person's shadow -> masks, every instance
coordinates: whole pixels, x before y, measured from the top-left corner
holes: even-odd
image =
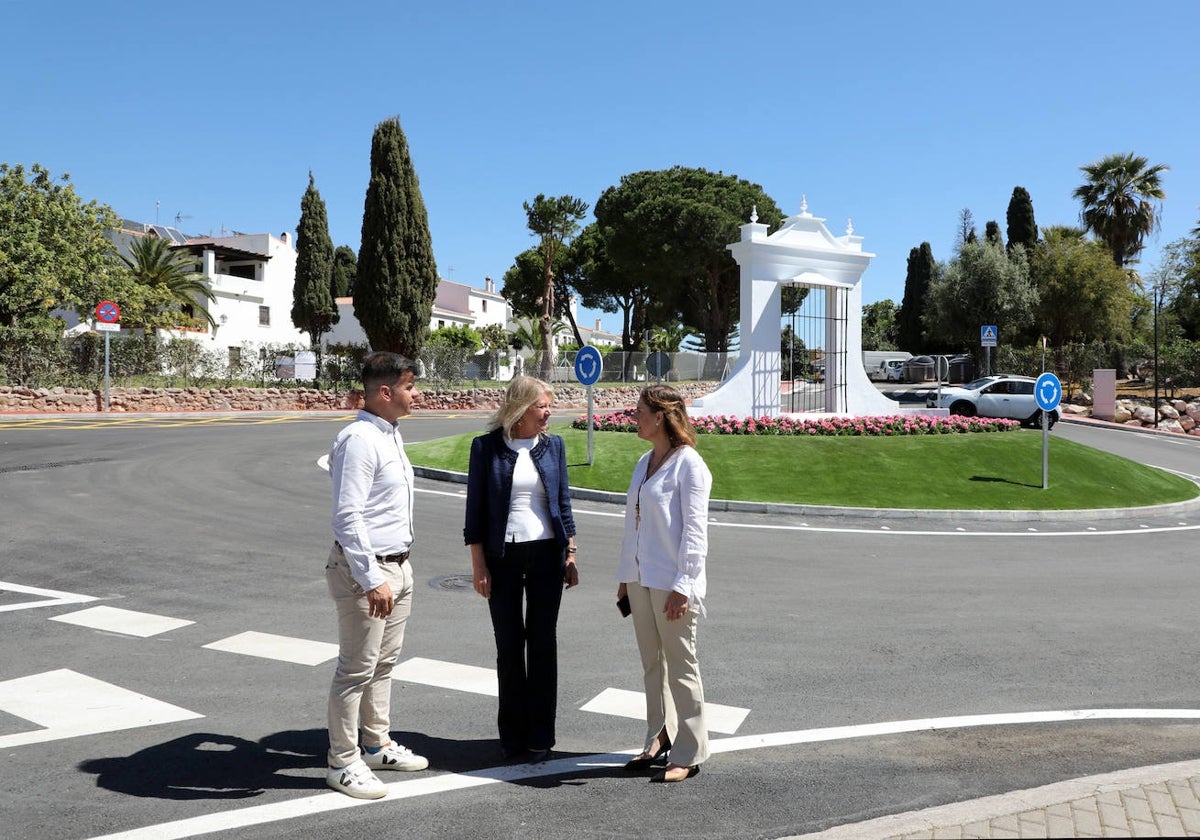
[[[234,736],[198,732],[141,750],[129,756],[90,759],[77,764],[80,771],[96,774],[98,787],[133,796],[183,800],[210,799],[244,799],[258,796],[269,790],[295,790],[316,791],[326,789],[324,780],[328,742],[326,729],[274,732],[256,742]],[[430,770],[455,773],[499,771],[504,763],[500,758],[496,739],[468,740],[441,739],[411,732],[394,732],[395,739],[430,759]],[[508,781],[536,786],[556,786],[563,781],[543,777]],[[605,771],[569,775],[608,775]],[[383,780],[391,782],[396,774],[387,774]],[[572,754],[555,753],[560,759]]]
[[[269,789],[293,789],[314,790],[325,786],[323,777],[308,777],[280,772],[324,763],[326,730],[272,734],[258,743],[237,737],[207,733],[195,733],[144,749],[127,757],[89,759],[78,764],[79,770],[96,774],[99,787],[134,796],[184,800],[197,799],[237,799],[257,796]],[[321,743],[318,756],[311,752],[319,737]]]

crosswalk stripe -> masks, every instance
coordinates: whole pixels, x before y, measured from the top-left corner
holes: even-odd
[[[193,624],[193,621],[105,606],[97,606],[79,611],[51,617],[49,620],[145,638]]]
[[[392,679],[491,696],[498,696],[498,685],[496,671],[492,669],[437,660],[415,657],[398,664],[393,670]]]
[[[635,719],[645,719],[646,713],[645,693],[624,690],[609,687],[583,706],[579,710]],[[750,710],[705,701],[704,707],[705,720],[709,731],[725,734],[735,734],[748,715]]]
[[[252,631],[248,631],[201,646],[208,649],[313,666],[329,661],[338,655],[338,645],[298,638]]]

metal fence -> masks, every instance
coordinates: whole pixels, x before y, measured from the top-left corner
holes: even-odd
[[[297,384],[337,389],[354,387],[367,349],[359,345],[329,346],[318,355],[301,345],[244,343],[237,347],[213,346],[187,338],[165,338],[154,335],[122,333],[112,335],[109,345],[111,382],[115,387],[224,387],[232,385],[272,386]],[[61,335],[51,331],[0,327],[0,385],[33,388],[68,387],[98,388],[103,384],[105,356],[104,341],[98,334]],[[417,356],[422,380],[436,388],[481,387],[506,383],[519,374],[542,375],[539,354],[512,350],[477,351],[430,344]],[[722,381],[737,361],[737,354],[671,353],[629,353],[611,351],[604,353],[601,383],[631,383],[661,381]],[[548,376],[555,383],[578,382],[574,371],[575,352],[559,352]]]

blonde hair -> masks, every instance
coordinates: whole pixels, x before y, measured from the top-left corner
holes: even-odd
[[[511,439],[513,429],[522,418],[526,411],[544,395],[554,396],[554,389],[547,383],[534,377],[526,376],[518,376],[513,379],[506,390],[504,401],[489,420],[488,430],[500,428],[506,436]]]
[[[694,446],[696,441],[695,433],[687,412],[684,398],[674,387],[664,384],[657,384],[644,387],[639,398],[653,411],[662,412],[667,436],[673,446],[685,445]]]

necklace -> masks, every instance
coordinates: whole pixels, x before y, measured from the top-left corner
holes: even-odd
[[[646,472],[639,484],[635,502],[635,529],[640,528],[640,495],[642,488],[646,482],[665,462],[675,450],[678,446],[672,446],[657,464],[654,463],[654,455],[652,451],[648,464]]]

